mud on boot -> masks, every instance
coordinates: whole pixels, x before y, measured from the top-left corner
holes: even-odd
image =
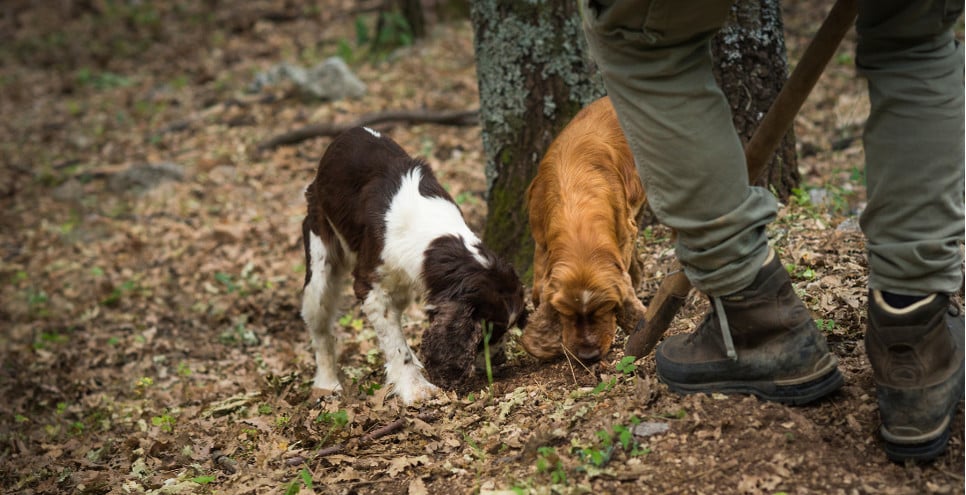
[[[837,368],[837,359],[830,353],[824,336],[819,333],[809,312],[795,293],[788,274],[773,251],[749,287],[730,295],[711,299],[711,310],[693,333],[668,337],[656,350],[657,375],[676,393],[731,393],[752,394],[767,400],[790,404],[805,404],[825,396],[841,387],[843,379]]]
[[[950,426],[958,404],[962,397],[964,385],[964,317],[960,308],[951,305],[946,294],[934,294],[908,307],[897,309],[886,303],[880,291],[874,290],[869,293],[868,327],[865,338],[866,351],[872,366],[882,424],[880,432],[885,444],[886,455],[893,461],[902,462],[906,460],[929,461],[944,453],[950,434]]]

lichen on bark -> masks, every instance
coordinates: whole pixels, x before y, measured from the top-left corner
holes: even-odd
[[[480,95],[480,111],[487,183],[488,216],[483,239],[498,253],[513,260],[519,271],[526,273],[532,260],[532,243],[528,226],[524,195],[543,153],[554,137],[578,110],[605,93],[595,66],[590,60],[580,25],[580,17],[574,2],[562,0],[509,1],[505,0],[473,1],[471,13],[474,26],[477,73]]]

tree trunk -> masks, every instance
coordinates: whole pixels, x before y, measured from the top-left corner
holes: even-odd
[[[715,61],[715,76],[729,100],[736,128],[744,143],[749,140],[787,78],[788,72],[787,59],[779,0],[738,0],[732,7],[732,17],[713,40],[712,51]],[[800,180],[797,163],[794,132],[791,128],[785,136],[763,175],[754,184],[769,187],[783,200],[787,199],[793,188],[798,187]]]
[[[396,5],[398,9],[406,20],[408,24],[414,39],[420,39],[426,37],[427,29],[422,0],[392,0]]]
[[[583,106],[604,94],[603,85],[586,49],[576,2],[568,0],[539,0],[528,2],[509,0],[481,0],[472,2],[471,15],[475,34],[474,38],[481,106],[480,111],[486,165],[488,213],[483,236],[488,246],[513,264],[526,282],[532,281],[533,244],[528,222],[525,193],[543,154],[553,138]]]

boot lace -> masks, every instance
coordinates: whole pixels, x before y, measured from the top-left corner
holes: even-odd
[[[730,329],[724,309],[723,304],[720,297],[711,297],[714,307],[714,311],[718,319],[719,325],[721,332],[727,355],[732,361],[737,361],[737,355]]]

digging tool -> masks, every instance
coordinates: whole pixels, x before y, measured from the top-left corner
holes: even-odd
[[[795,117],[845,35],[854,23],[857,13],[857,0],[836,0],[825,20],[803,54],[799,62],[775,99],[750,140],[745,147],[745,153],[749,178],[752,184],[763,173],[778,144],[792,124]],[[685,275],[679,262],[675,261],[670,272],[662,281],[647,310],[643,324],[639,324],[630,334],[625,345],[625,354],[640,357],[649,354],[663,335],[684,302],[692,286]]]

